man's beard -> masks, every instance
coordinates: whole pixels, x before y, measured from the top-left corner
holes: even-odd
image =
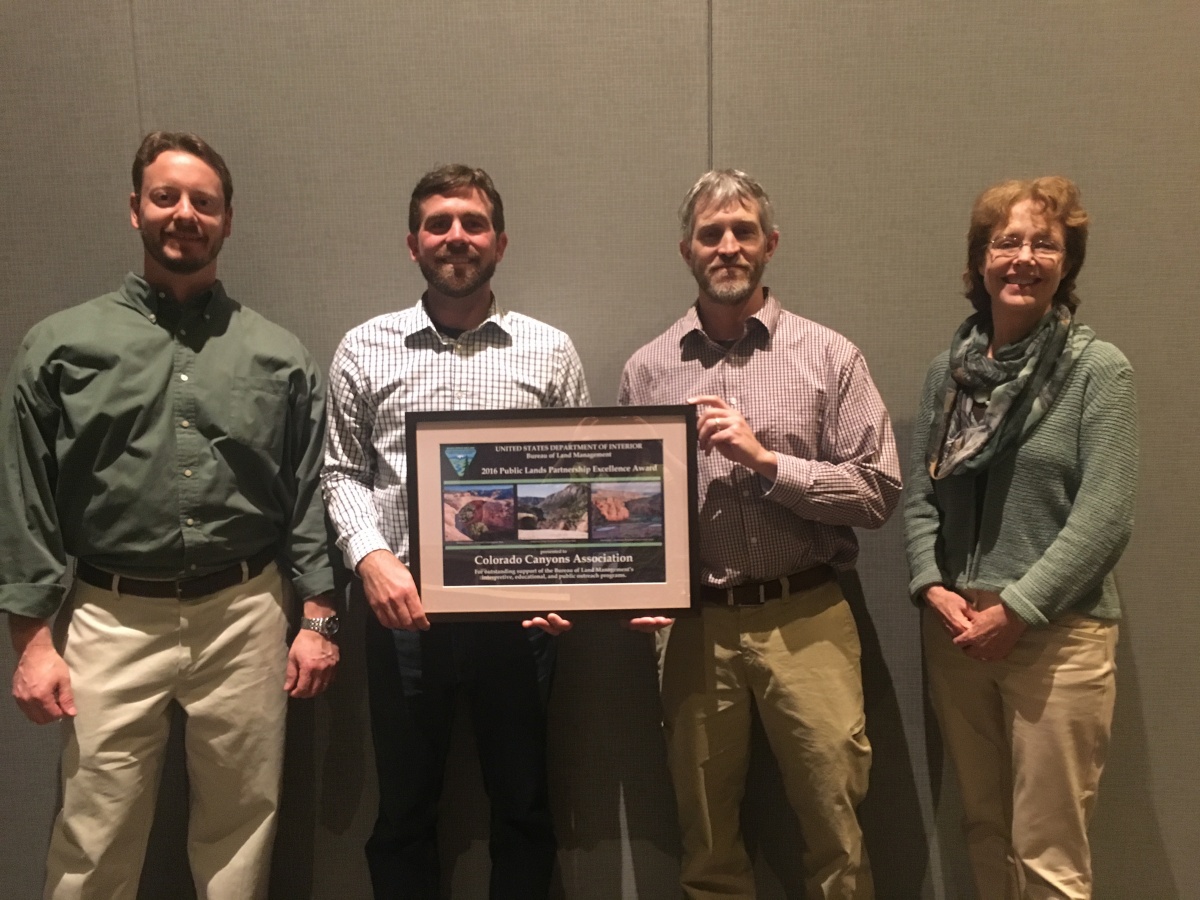
[[[492,279],[496,269],[496,261],[481,267],[469,267],[462,276],[455,275],[453,264],[432,266],[419,259],[418,264],[423,276],[429,285],[442,295],[453,298],[462,298],[470,295]]]
[[[223,245],[223,237],[218,236],[207,253],[196,257],[173,258],[166,255],[160,235],[156,237],[149,235],[143,230],[141,236],[145,250],[162,268],[174,274],[189,275],[200,271],[212,263],[217,257]]]
[[[694,269],[693,273],[703,293],[720,305],[738,306],[751,296],[759,284],[765,269],[765,261],[757,261],[750,267],[749,271],[742,269],[737,270],[742,277],[715,282],[708,272]]]

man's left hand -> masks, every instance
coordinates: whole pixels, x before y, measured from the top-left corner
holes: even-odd
[[[293,641],[289,651],[284,690],[293,698],[312,698],[323,692],[333,679],[340,654],[337,644],[323,635],[308,629],[300,629]],[[322,594],[308,598],[303,605],[303,616],[309,618],[327,618],[338,614],[331,594]]]
[[[972,624],[964,631],[952,639],[954,644],[960,647],[967,656],[980,661],[1002,661],[1009,655],[1028,625],[1005,604],[997,603],[977,611],[969,607],[966,613]]]
[[[698,446],[706,455],[715,450],[726,458],[751,470],[770,481],[774,481],[777,474],[777,459],[775,453],[764,448],[740,412],[714,394],[687,398],[686,402],[702,408],[698,420]]]

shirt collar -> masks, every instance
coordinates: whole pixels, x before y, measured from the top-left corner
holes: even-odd
[[[498,329],[506,335],[511,335],[512,329],[509,320],[511,314],[500,306],[493,294],[488,317],[477,327],[464,332],[463,336],[475,333],[482,333],[493,328]],[[428,314],[422,297],[414,308],[414,315],[413,326],[409,333],[416,334],[427,331],[441,339],[443,339],[435,324]]]
[[[779,320],[781,308],[779,303],[767,287],[762,288],[766,295],[763,306],[748,318],[746,324],[746,335],[761,333],[768,337],[773,336]],[[685,315],[677,321],[676,326],[680,342],[699,339],[710,340],[704,331],[698,312],[698,301],[692,304]]]
[[[164,306],[171,303],[173,313],[179,308],[177,302],[164,292],[151,286],[144,278],[129,271],[126,275],[119,293],[128,306],[138,311],[152,322],[156,322]],[[211,287],[186,305],[197,310],[207,319],[232,302],[226,293],[221,282],[217,279]]]

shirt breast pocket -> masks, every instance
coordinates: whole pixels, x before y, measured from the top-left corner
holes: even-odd
[[[218,432],[223,433],[230,440],[241,445],[269,452],[276,459],[282,451],[288,416],[288,383],[282,380],[246,377],[230,379],[226,394],[208,398],[209,413]]]

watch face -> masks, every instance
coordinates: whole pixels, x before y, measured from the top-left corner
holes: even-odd
[[[340,627],[340,622],[339,617],[335,615],[330,617],[325,620],[325,634],[329,637],[336,635]]]

